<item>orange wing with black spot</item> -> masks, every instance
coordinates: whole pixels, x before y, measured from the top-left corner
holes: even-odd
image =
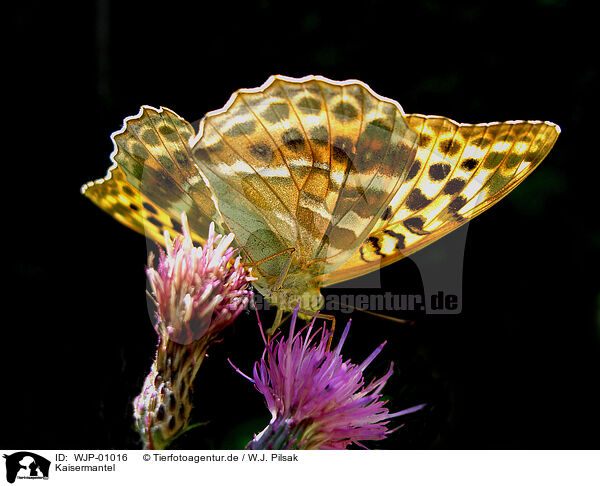
[[[145,105],[137,115],[126,118],[122,129],[112,134],[114,150],[110,157],[113,162],[105,178],[88,183],[82,187],[82,192],[96,204],[120,222],[160,244],[164,244],[164,231],[168,231],[173,238],[180,233],[181,212],[187,213],[191,231],[196,240],[201,241],[205,238],[211,220],[219,224],[220,219],[209,183],[193,162],[189,140],[195,133],[190,124],[173,112],[165,108],[156,109]]]
[[[503,123],[461,124],[442,116],[406,115],[410,126],[419,136],[417,155],[401,187],[367,239],[345,264],[332,273],[323,276],[323,285],[329,285],[371,272],[411,254],[442,237],[492,206],[513,189],[539,165],[555,143],[560,132],[559,127],[553,123],[536,121],[511,121]]]

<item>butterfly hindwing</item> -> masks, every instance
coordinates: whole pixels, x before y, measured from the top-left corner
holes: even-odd
[[[294,279],[306,282],[338,266],[354,252],[369,233],[398,188],[414,156],[417,138],[416,133],[408,126],[398,105],[377,96],[360,82],[333,83],[321,77],[309,77],[298,80],[274,76],[258,90],[241,90],[235,93],[224,109],[207,114],[193,143],[193,152],[198,165],[210,181],[219,202],[219,208],[229,229],[236,234],[236,240],[253,262],[275,254],[282,253],[256,270],[262,278],[257,284],[268,288],[278,278],[288,256],[284,251],[293,247],[295,253],[286,283],[293,286]]]
[[[199,132],[193,143],[193,153],[199,167],[210,181],[219,201],[220,209],[228,229],[236,235],[236,244],[243,249],[250,261],[258,261],[294,247],[300,256],[303,249],[298,243],[299,227],[295,213],[298,198],[302,164],[309,163],[299,156],[295,158],[293,167],[288,162],[290,148],[283,143],[282,139],[289,136],[294,119],[288,102],[283,93],[274,87],[267,93],[246,93],[242,90],[234,94],[224,109],[210,113],[202,120]],[[282,254],[255,269],[265,278],[276,279],[288,255]]]

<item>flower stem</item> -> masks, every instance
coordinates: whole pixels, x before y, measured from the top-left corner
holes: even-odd
[[[146,378],[141,393],[134,401],[134,416],[136,421],[135,426],[142,439],[145,449],[164,449],[188,427],[192,409],[192,383],[205,355],[208,346],[206,340],[200,340],[188,345],[183,345],[170,341],[164,342],[160,338],[156,357]]]

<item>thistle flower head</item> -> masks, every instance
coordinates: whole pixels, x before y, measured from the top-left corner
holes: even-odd
[[[289,336],[267,344],[263,358],[255,364],[252,380],[265,399],[272,416],[269,426],[247,446],[252,449],[343,449],[352,443],[359,444],[365,440],[383,440],[389,432],[387,426],[390,419],[419,410],[422,405],[391,414],[385,406],[387,402],[382,400],[381,390],[391,375],[393,363],[384,376],[365,385],[363,373],[367,367],[380,352],[385,344],[381,344],[360,366],[342,358],[341,350],[350,328],[349,321],[335,349],[331,351],[328,346],[331,333],[325,326],[313,333],[315,318],[307,329],[295,333],[298,306],[292,317]]]
[[[148,267],[146,271],[156,305],[156,332],[164,338],[180,344],[187,344],[204,337],[213,337],[233,321],[247,305],[252,293],[249,284],[253,279],[242,264],[239,256],[233,261],[235,250],[229,246],[235,237],[232,233],[225,237],[215,234],[213,222],[211,223],[207,240],[203,247],[194,247],[185,214],[182,214],[183,236],[178,236],[173,242],[165,231],[166,254],[161,248],[157,269],[153,268],[153,254],[149,256]]]
[[[250,283],[253,279],[241,263],[239,257],[233,260],[234,249],[229,247],[233,239],[232,234],[224,238],[216,234],[212,223],[205,245],[196,249],[193,245],[185,213],[182,217],[183,236],[177,237],[173,243],[165,232],[166,253],[161,250],[157,269],[152,266],[153,256],[149,257],[147,273],[156,307],[156,328],[159,338],[156,356],[141,392],[134,401],[134,418],[145,447],[162,449],[168,446],[172,440],[187,429],[192,409],[192,385],[210,344],[219,332],[233,321],[246,306],[251,296]]]

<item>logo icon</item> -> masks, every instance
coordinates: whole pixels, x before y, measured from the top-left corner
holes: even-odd
[[[45,458],[37,454],[25,451],[21,451],[9,455],[3,454],[6,462],[6,477],[8,482],[13,484],[17,478],[36,479],[48,479],[51,462]]]

